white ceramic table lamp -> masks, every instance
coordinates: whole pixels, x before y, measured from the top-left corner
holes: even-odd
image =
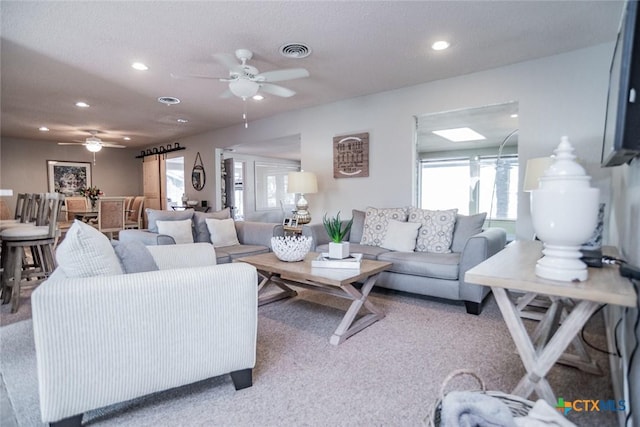
[[[555,155],[551,164],[540,178],[538,188],[531,190],[531,212],[533,227],[537,237],[544,243],[543,256],[537,263],[535,271],[537,276],[548,279],[563,281],[585,281],[588,277],[587,267],[581,260],[580,246],[588,240],[596,226],[599,206],[599,190],[590,186],[590,179],[582,166],[575,162],[574,150],[567,138],[563,136],[559,145],[554,151]]]
[[[301,171],[299,172],[289,172],[288,177],[288,193],[300,193],[300,197],[296,204],[296,213],[295,217],[298,224],[307,224],[312,220],[308,208],[308,203],[304,196],[306,194],[310,194],[317,193],[317,179],[315,173]]]

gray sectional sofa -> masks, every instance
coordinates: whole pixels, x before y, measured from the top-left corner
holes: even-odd
[[[449,253],[413,252],[396,251],[369,244],[361,244],[365,223],[365,211],[353,210],[353,224],[347,239],[350,243],[350,253],[362,253],[364,258],[375,259],[392,262],[393,266],[389,270],[382,273],[376,282],[376,286],[405,292],[454,300],[464,301],[468,313],[480,315],[483,301],[490,291],[488,287],[476,285],[465,282],[464,275],[466,271],[504,248],[506,241],[506,231],[499,228],[482,229],[486,214],[468,216],[456,215],[453,237]],[[315,246],[312,250],[319,252],[328,252],[329,238],[322,224],[313,224],[304,227],[303,233],[313,237]]]
[[[148,229],[142,230],[131,229],[120,231],[118,239],[122,242],[137,240],[143,242],[146,246],[176,244],[175,238],[169,235],[159,233],[157,221],[179,221],[190,220],[192,237],[194,242],[204,242],[211,243],[211,239],[206,222],[206,218],[219,219],[230,219],[229,208],[220,211],[209,213],[198,212],[191,209],[180,211],[169,211],[146,209],[148,221]],[[224,246],[217,246],[215,250],[218,264],[230,263],[234,259],[246,256],[270,252],[270,240],[274,235],[274,230],[280,224],[245,221],[235,221],[234,225],[239,244]]]

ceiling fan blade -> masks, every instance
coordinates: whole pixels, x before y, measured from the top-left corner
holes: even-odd
[[[56,144],[61,145],[85,145],[85,143],[83,142],[59,142]]]
[[[230,71],[236,73],[243,73],[243,68],[232,55],[224,53],[213,54],[214,59],[219,63],[224,66]]]
[[[128,148],[124,145],[123,145],[108,143],[103,142],[100,144],[104,147],[115,148]]]
[[[229,77],[217,77],[213,76],[195,75],[190,74],[182,75],[178,74],[170,73],[170,76],[175,79],[206,79],[217,80],[226,79]]]
[[[296,94],[296,92],[290,89],[281,86],[268,83],[261,83],[260,86],[262,91],[274,95],[282,97],[290,97]]]
[[[273,82],[281,81],[290,80],[301,78],[309,77],[309,71],[303,68],[292,68],[290,69],[284,69],[269,71],[263,73],[257,74],[258,81]]]

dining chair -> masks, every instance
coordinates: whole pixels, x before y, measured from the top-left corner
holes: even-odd
[[[58,234],[57,221],[64,196],[58,193],[33,194],[33,209],[35,220],[35,224],[31,226],[14,227],[3,230],[0,234],[3,255],[2,260],[1,293],[2,303],[12,302],[11,312],[16,313],[19,307],[22,281],[34,286],[47,279],[56,267],[54,252],[55,240]]]
[[[135,196],[132,204],[129,210],[125,224],[125,229],[142,229],[143,227],[142,222],[143,218],[142,214],[144,209],[145,196]]]
[[[121,231],[125,228],[125,197],[101,197],[98,201],[98,220],[97,227],[99,231],[108,235],[110,239],[113,239],[113,233]]]
[[[0,220],[5,220],[14,219],[10,209],[7,203],[4,199],[0,199]]]
[[[132,208],[135,197],[136,196],[126,196],[125,199],[125,209],[126,211],[130,211]]]

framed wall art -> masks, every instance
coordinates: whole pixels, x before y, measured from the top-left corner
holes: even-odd
[[[89,187],[92,185],[91,178],[91,163],[87,162],[75,162],[47,160],[48,175],[48,192],[60,192],[66,196],[80,195],[79,189]]]
[[[333,162],[334,178],[344,178],[365,177],[369,177],[369,133],[360,133],[358,134],[339,136],[333,138]]]

